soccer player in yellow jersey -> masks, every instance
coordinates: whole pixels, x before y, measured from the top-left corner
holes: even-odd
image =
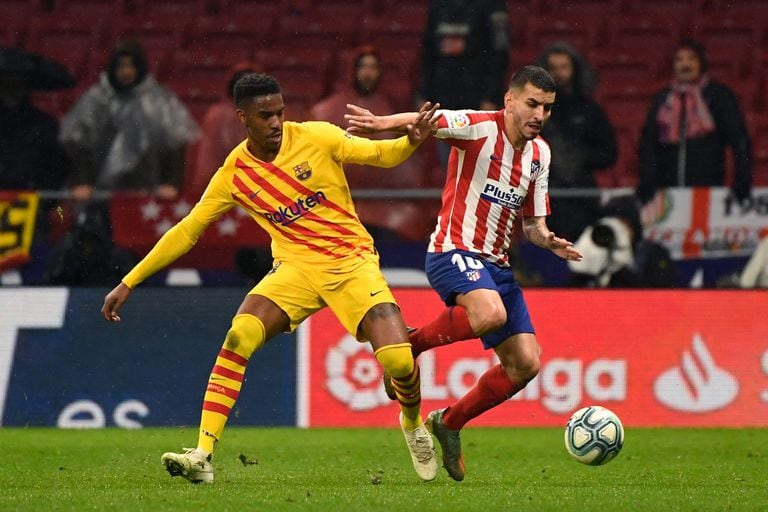
[[[401,409],[400,423],[417,474],[424,480],[434,480],[438,469],[433,441],[420,416],[420,373],[412,356],[407,331],[396,302],[380,271],[378,257],[371,238],[357,218],[342,166],[345,162],[391,168],[404,161],[433,130],[437,122],[436,107],[425,104],[405,136],[392,140],[371,140],[352,136],[338,127],[324,122],[284,123],[284,104],[277,80],[266,74],[247,74],[236,82],[234,89],[235,109],[248,137],[230,153],[191,212],[164,235],[142,261],[138,263],[105,298],[102,313],[107,321],[120,322],[119,310],[139,283],[192,249],[204,229],[219,216],[238,205],[272,236],[273,269],[249,292],[236,313],[210,375],[204,398],[197,448],[181,453],[164,453],[161,459],[171,476],[181,475],[192,483],[213,482],[212,455],[240,391],[248,360],[266,341],[279,332],[291,331],[309,316],[328,305],[346,329],[359,339],[369,341],[379,362],[392,377]]]

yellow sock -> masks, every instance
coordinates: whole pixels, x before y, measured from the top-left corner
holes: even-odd
[[[242,386],[244,375],[249,358],[265,341],[265,330],[263,324],[257,317],[250,315],[238,315],[233,318],[232,326],[220,351],[210,375],[204,398],[202,410],[198,442],[198,448],[209,454],[213,453],[223,431],[232,408],[235,404]]]
[[[398,399],[403,416],[403,427],[409,430],[413,430],[422,424],[420,413],[421,396],[420,391],[420,371],[412,356],[410,343],[400,343],[402,344],[387,345],[376,350],[375,355],[392,379],[392,384]]]

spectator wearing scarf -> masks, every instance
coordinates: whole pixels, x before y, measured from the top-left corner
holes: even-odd
[[[675,49],[672,83],[653,96],[643,129],[639,149],[639,180],[637,195],[641,202],[646,202],[652,198],[658,188],[681,187],[725,186],[725,148],[730,145],[734,154],[734,179],[730,185],[733,195],[740,200],[750,197],[752,182],[752,149],[744,118],[736,96],[728,87],[709,78],[706,72],[708,63],[704,47],[696,41],[684,40]]]

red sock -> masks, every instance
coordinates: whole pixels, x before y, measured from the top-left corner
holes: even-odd
[[[414,357],[425,351],[437,346],[446,345],[458,341],[476,338],[476,336],[469,322],[466,310],[463,306],[453,306],[446,309],[434,320],[410,333],[409,338],[412,345],[412,350]]]
[[[443,416],[445,425],[452,430],[459,430],[469,421],[486,411],[502,403],[519,391],[524,388],[524,383],[511,381],[500,363],[482,375],[475,386],[453,405],[448,408]]]

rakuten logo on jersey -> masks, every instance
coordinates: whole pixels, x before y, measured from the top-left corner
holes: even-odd
[[[654,395],[663,404],[671,409],[686,412],[707,412],[717,410],[725,407],[735,400],[739,389],[738,382],[735,377],[723,369],[717,366],[709,350],[700,334],[696,333],[693,337],[692,344],[692,351],[684,350],[681,356],[680,365],[670,368],[662,373],[656,380],[654,384]]]
[[[482,198],[505,207],[517,210],[521,207],[524,197],[516,192],[513,188],[498,181],[490,180],[485,185],[480,197]]]
[[[292,204],[286,207],[280,206],[276,212],[264,214],[270,222],[285,226],[290,224],[299,219],[311,211],[315,207],[323,202],[326,198],[325,194],[321,191],[309,196],[300,198]]]

